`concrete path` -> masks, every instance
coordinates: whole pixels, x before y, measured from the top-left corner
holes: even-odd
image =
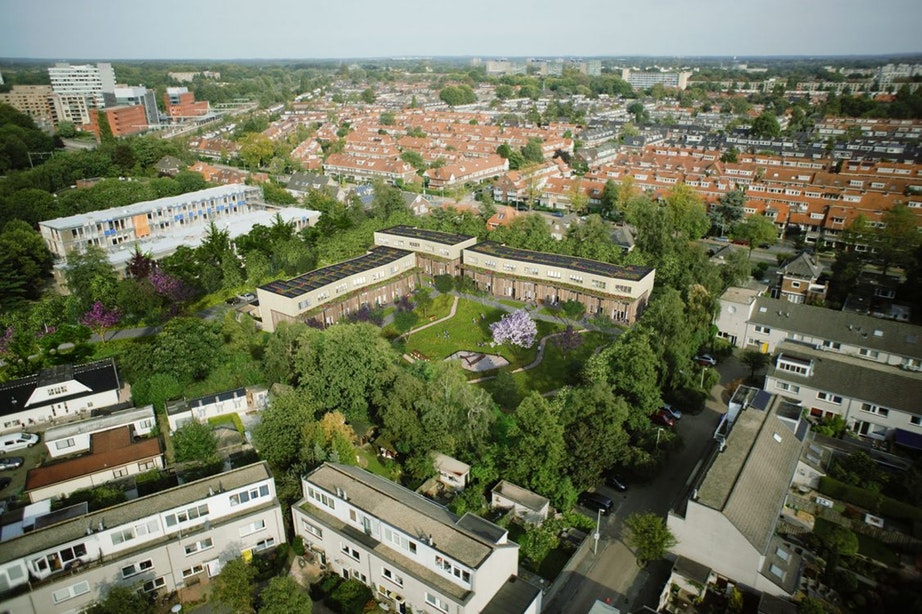
[[[454,299],[448,315],[442,318],[436,319],[416,328],[410,330],[397,337],[398,340],[403,339],[415,333],[425,329],[442,323],[453,318],[456,312],[459,299],[460,298],[456,295]]]

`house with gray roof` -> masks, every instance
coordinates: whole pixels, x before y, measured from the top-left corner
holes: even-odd
[[[690,490],[668,514],[667,525],[679,542],[671,550],[677,555],[706,566],[720,577],[778,597],[791,597],[799,588],[802,560],[793,547],[775,534],[776,526],[799,461],[808,428],[801,416],[799,406],[787,399],[776,394],[765,403],[749,403],[742,406],[725,437],[724,445],[715,446],[699,472],[694,475]]]
[[[812,252],[804,251],[783,264],[778,271],[779,277],[777,291],[780,297],[794,303],[817,303],[825,300],[829,284],[821,280],[823,273],[823,267]]]
[[[22,614],[60,614],[83,611],[104,596],[110,586],[125,586],[155,598],[176,592],[182,602],[186,590],[211,581],[228,561],[240,557],[247,558],[285,542],[285,529],[273,478],[266,464],[261,462],[171,488],[99,510],[88,511],[86,507],[71,509],[65,514],[52,513],[35,519],[33,530],[5,540],[0,549],[0,611]]]
[[[304,498],[292,507],[295,532],[303,538],[306,545],[337,574],[357,580],[371,587],[377,600],[397,612],[442,612],[456,614],[493,612],[538,614],[541,608],[541,590],[517,576],[519,546],[508,539],[507,530],[470,513],[458,517],[446,508],[387,479],[353,466],[326,463],[302,478]]]

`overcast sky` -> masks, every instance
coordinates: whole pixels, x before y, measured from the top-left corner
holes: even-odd
[[[328,0],[0,0],[0,58],[93,59],[244,59],[433,56],[601,56],[634,55],[694,56],[894,54],[922,52],[922,0],[628,0]]]

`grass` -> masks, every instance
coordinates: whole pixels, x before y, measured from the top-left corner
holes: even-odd
[[[459,350],[479,350],[504,356],[512,365],[521,366],[532,363],[537,355],[537,343],[532,348],[515,350],[505,345],[493,348],[478,346],[478,343],[489,343],[492,338],[489,328],[490,324],[499,320],[506,312],[500,309],[464,299],[459,299],[456,316],[449,320],[411,334],[404,342],[406,352],[418,351],[432,360],[441,360]],[[559,326],[541,321],[537,321],[538,338],[559,330]]]
[[[232,424],[241,435],[245,435],[245,428],[238,414],[234,413],[230,413],[213,417],[208,419],[209,426],[217,426],[223,424]]]
[[[384,477],[388,479],[394,480],[398,477],[393,470],[384,465],[374,453],[366,448],[356,448],[356,453],[360,460],[360,465],[370,472]]]

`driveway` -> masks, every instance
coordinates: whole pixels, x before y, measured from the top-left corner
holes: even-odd
[[[666,560],[653,562],[643,569],[638,568],[634,556],[621,539],[624,518],[636,512],[653,512],[663,517],[689,486],[693,473],[699,466],[713,442],[712,435],[726,409],[724,385],[748,374],[748,369],[733,356],[717,366],[721,376],[720,383],[711,390],[703,411],[697,415],[686,414],[677,424],[676,430],[683,438],[684,446],[672,454],[666,467],[652,483],[641,485],[632,484],[626,493],[620,494],[602,486],[600,490],[611,497],[617,503],[617,511],[602,522],[601,537],[597,554],[593,555],[591,549],[566,580],[565,584],[543,611],[553,614],[586,613],[596,600],[606,600],[624,612],[634,611],[645,605],[656,608],[659,595],[669,574],[672,563]]]

